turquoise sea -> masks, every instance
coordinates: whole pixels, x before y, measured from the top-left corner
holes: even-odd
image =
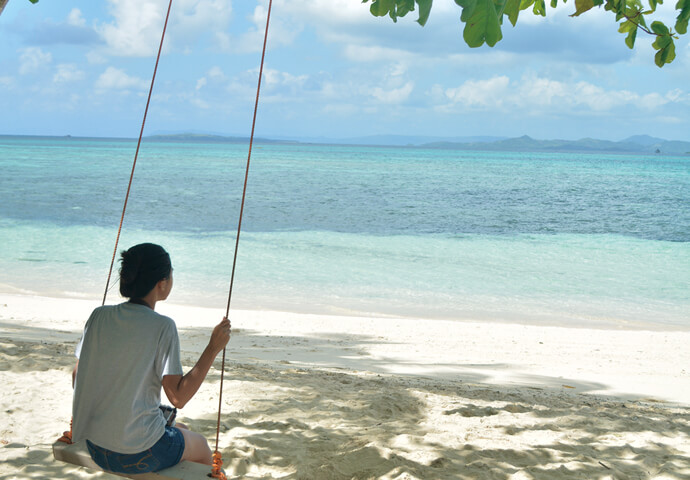
[[[416,148],[285,144],[254,144],[232,307],[350,315],[396,316],[590,326],[690,328],[690,156],[654,156],[589,153],[525,153],[459,151]],[[103,293],[136,144],[131,140],[0,136],[0,287],[2,291],[91,298],[98,304]],[[119,248],[145,241],[161,243],[172,255],[176,281],[170,301],[225,309],[248,145],[221,143],[171,143],[143,141]],[[119,301],[116,285],[109,294],[109,302]]]

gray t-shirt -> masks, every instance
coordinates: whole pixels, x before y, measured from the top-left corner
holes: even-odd
[[[124,454],[138,453],[152,447],[163,435],[166,422],[159,408],[163,375],[183,375],[180,357],[179,337],[174,321],[142,305],[127,302],[117,305],[100,307],[94,310],[86,324],[83,336],[75,351],[79,361],[73,401],[73,442],[87,439],[101,447]]]

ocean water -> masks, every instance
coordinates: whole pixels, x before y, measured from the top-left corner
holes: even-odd
[[[690,157],[557,153],[478,152],[389,147],[254,144],[231,308],[269,309],[349,315],[398,316],[594,326],[690,328]],[[4,290],[99,299],[103,293],[136,144],[130,140],[15,137],[0,137],[0,288]],[[170,252],[175,270],[175,287],[169,301],[225,308],[248,148],[243,144],[170,143],[146,141],[142,144],[119,249],[144,241],[158,242]],[[120,301],[116,285],[110,285],[109,302]]]

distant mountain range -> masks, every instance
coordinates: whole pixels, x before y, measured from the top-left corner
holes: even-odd
[[[192,142],[205,143],[249,143],[249,137],[235,136],[226,136],[214,134],[192,133],[182,133],[180,134],[161,134],[146,136],[143,140],[167,142],[173,142],[188,143]],[[296,141],[284,140],[278,140],[254,137],[254,141],[258,143],[278,143],[282,144],[289,143],[301,143]]]
[[[422,145],[427,148],[457,149],[464,150],[515,151],[557,151],[627,153],[686,154],[690,154],[690,142],[666,140],[645,135],[637,135],[618,142],[586,138],[574,141],[566,140],[537,140],[527,136],[499,140],[491,142],[473,143],[435,142]]]
[[[505,139],[505,137],[477,136],[455,137],[412,136],[396,135],[374,135],[370,136],[343,138],[313,137],[301,137],[297,139],[289,137],[275,137],[271,139],[261,138],[255,138],[255,141],[262,143],[305,143],[351,145],[394,146],[419,146],[436,142],[471,143],[477,143],[492,142]],[[188,133],[157,134],[145,137],[152,141],[207,142],[245,143],[249,141],[249,137],[241,136],[226,136],[214,133]]]
[[[422,136],[379,135],[344,139],[322,138],[278,139],[254,138],[256,143],[301,143],[420,147],[426,148],[493,151],[574,152],[641,153],[685,155],[690,153],[690,142],[667,140],[646,135],[635,135],[620,141],[612,141],[587,138],[576,140],[539,140],[526,136],[514,138],[483,136],[447,138]],[[154,135],[144,138],[150,141],[216,143],[248,143],[248,137],[195,133]]]

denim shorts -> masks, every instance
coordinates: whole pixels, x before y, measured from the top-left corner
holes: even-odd
[[[163,436],[150,449],[134,454],[122,454],[108,450],[98,446],[87,440],[87,447],[90,454],[95,463],[106,471],[125,474],[135,474],[153,472],[173,466],[180,462],[184,451],[185,444],[183,435],[178,428],[166,426]]]

